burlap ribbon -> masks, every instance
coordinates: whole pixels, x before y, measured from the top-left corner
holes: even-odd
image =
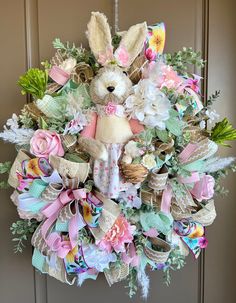
[[[103,207],[101,215],[99,218],[98,223],[98,227],[90,230],[94,237],[96,241],[100,241],[111,228],[120,214],[120,210],[119,205],[110,199],[106,198],[105,196],[98,192],[96,192],[96,197],[103,202]]]
[[[65,269],[63,259],[57,257],[54,253],[50,252],[49,251],[47,255],[42,254],[39,250],[35,248],[34,251],[32,259],[32,265],[41,272],[47,274],[64,283],[71,285],[73,285],[76,279],[76,277],[74,276],[68,275]]]
[[[11,168],[9,175],[8,181],[9,185],[15,188],[18,186],[18,182],[17,173],[18,172],[22,173],[22,163],[24,160],[28,160],[31,159],[32,156],[26,151],[24,150],[19,150],[19,151]]]
[[[111,286],[115,283],[119,282],[123,280],[128,276],[129,272],[129,265],[125,263],[122,263],[119,267],[111,266],[110,269],[105,271],[104,273],[107,281],[109,285],[110,286]]]
[[[51,155],[50,155],[49,159],[50,163],[53,167],[53,168],[57,170],[59,174],[63,177],[75,178],[77,177],[78,178],[80,182],[85,182],[86,179],[88,175],[90,166],[89,163],[79,163],[73,162],[57,156]]]
[[[168,177],[168,173],[167,169],[162,169],[161,172],[158,168],[157,170],[153,170],[150,175],[150,180],[149,178],[148,186],[154,190],[155,191],[157,191],[164,190],[166,186]]]
[[[73,152],[75,149],[77,145],[77,140],[76,136],[71,135],[69,134],[65,134],[67,135],[62,135],[60,136],[62,141],[63,147],[65,151]]]
[[[169,256],[171,250],[171,246],[165,241],[159,238],[149,238],[150,242],[147,243],[147,245],[145,245],[144,250],[145,255],[151,260],[158,264],[166,262]]]
[[[179,191],[183,194],[180,195],[174,193],[174,188],[172,185],[172,181],[168,182],[167,186],[164,191],[162,197],[161,210],[165,212],[170,212],[170,208],[172,197],[174,197],[177,204],[184,213],[188,207],[195,207],[196,205],[191,194],[188,189],[187,184],[195,183],[195,182],[199,181],[199,175],[197,171],[195,171],[198,165],[199,165],[199,161],[202,161],[212,156],[217,150],[217,144],[207,138],[206,138],[196,143],[189,143],[179,155],[179,161],[181,166],[187,170],[189,170],[191,175],[188,177],[184,178],[180,176],[177,177]]]
[[[94,73],[93,70],[90,65],[83,62],[81,62],[77,64],[75,63],[71,71],[69,72],[64,70],[64,68],[63,68],[66,64],[66,60],[71,59],[67,56],[64,56],[60,50],[57,50],[56,54],[54,56],[51,60],[52,67],[49,71],[49,74],[51,78],[55,81],[54,83],[50,83],[47,88],[47,93],[51,94],[58,90],[59,89],[70,79],[75,83],[89,83],[92,79],[94,77]]]

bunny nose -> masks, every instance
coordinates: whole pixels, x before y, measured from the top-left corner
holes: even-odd
[[[108,86],[107,89],[109,92],[113,92],[115,89],[115,87],[113,86]]]

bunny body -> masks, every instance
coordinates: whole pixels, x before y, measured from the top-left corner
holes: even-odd
[[[128,120],[124,110],[123,104],[130,93],[132,86],[132,82],[124,72],[124,69],[130,66],[130,65],[142,49],[146,34],[146,23],[136,25],[131,27],[122,39],[120,45],[114,53],[112,47],[110,29],[105,16],[100,13],[92,13],[91,19],[88,25],[88,36],[90,47],[98,62],[103,65],[96,76],[92,81],[90,87],[90,94],[93,101],[96,105],[96,110],[93,114],[89,125],[82,131],[79,143],[94,159],[93,168],[93,177],[96,187],[105,195],[110,198],[117,198],[120,191],[126,190],[130,184],[125,183],[120,175],[118,162],[124,145],[134,134],[143,130],[143,126],[133,119]]]

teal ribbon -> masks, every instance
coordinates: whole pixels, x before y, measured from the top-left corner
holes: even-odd
[[[48,185],[49,184],[40,179],[35,179],[32,183],[29,188],[29,192],[32,197],[36,198],[40,198],[40,197],[42,193],[46,188]]]
[[[47,273],[44,270],[44,265],[46,261],[46,257],[43,255],[41,253],[38,249],[35,248],[33,253],[32,260],[32,265],[41,272],[43,273]]]

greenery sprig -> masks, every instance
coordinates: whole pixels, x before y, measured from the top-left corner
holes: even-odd
[[[10,229],[12,233],[12,235],[17,236],[11,240],[15,242],[14,248],[14,252],[17,253],[22,253],[25,246],[25,243],[30,235],[33,234],[37,227],[39,223],[35,220],[31,219],[33,220],[19,220],[13,223]]]
[[[176,250],[172,250],[166,263],[166,265],[164,269],[163,268],[164,276],[164,283],[168,286],[170,285],[171,281],[171,270],[175,271],[180,269],[183,268],[186,262],[185,261],[185,257],[180,253],[179,249],[174,249]]]
[[[137,271],[134,267],[130,269],[129,274],[127,278],[128,282],[128,286],[125,287],[129,289],[129,290],[128,294],[131,299],[136,293],[138,288],[137,287]]]
[[[220,96],[220,92],[221,94],[220,89],[219,91],[215,91],[215,93],[212,93],[208,98],[207,102],[207,106],[208,108],[212,106],[215,101],[217,101],[217,100]]]
[[[74,43],[70,44],[70,42],[63,43],[59,38],[55,38],[55,39],[53,42],[53,46],[55,49],[59,49],[65,54],[69,57],[72,57],[76,59],[78,63],[81,62],[82,62],[86,63],[90,65],[96,70],[99,66],[96,62],[95,58],[91,52],[91,51],[84,49],[81,45],[80,47],[76,47]]]
[[[176,52],[173,54],[166,54],[165,57],[166,63],[170,65],[180,74],[184,76],[187,76],[188,74],[187,70],[189,65],[193,65],[202,68],[204,67],[204,61],[201,57],[201,52],[196,52],[190,47],[188,48],[184,47],[183,50]]]

